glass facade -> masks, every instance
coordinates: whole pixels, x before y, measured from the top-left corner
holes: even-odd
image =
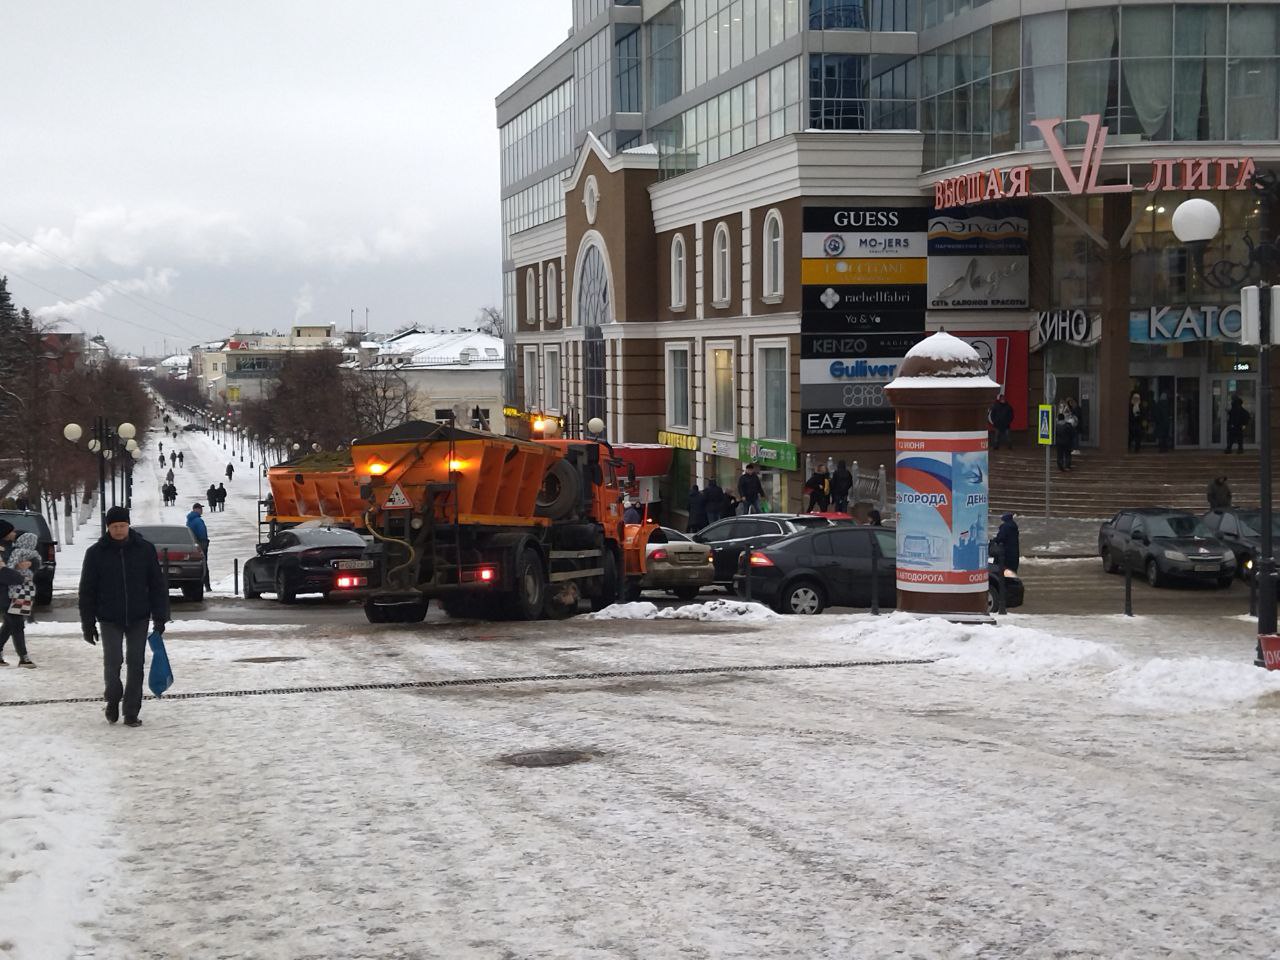
[[[504,186],[525,178],[568,156],[573,150],[572,114],[574,102],[574,89],[572,81],[566,81],[500,128],[501,178]]]
[[[574,83],[575,87],[574,126],[576,131],[582,131],[609,115],[611,78],[610,63],[610,29],[605,29],[597,33],[574,51]]]
[[[809,55],[809,128],[834,130],[915,129],[918,66],[914,58],[893,58],[855,54],[827,54]]]
[[[643,90],[641,43],[642,34],[638,26],[619,30],[614,50],[615,78],[614,101],[617,112],[639,112],[643,110],[642,90]]]
[[[1042,137],[1030,124],[1033,119],[1101,114],[1110,134],[1122,141],[1182,141],[1276,139],[1280,114],[1280,7],[1273,4],[1183,4],[1087,8],[1041,14],[993,25],[920,55],[920,106],[927,169],[1037,145]],[[1065,132],[1071,142],[1082,143],[1084,125],[1069,125]]]
[[[809,0],[808,24],[811,30],[864,30],[901,32],[915,30],[917,3],[913,0]]]
[[[708,100],[653,128],[652,137],[659,149],[661,177],[668,178],[729,157],[801,129],[800,59],[796,58]]]

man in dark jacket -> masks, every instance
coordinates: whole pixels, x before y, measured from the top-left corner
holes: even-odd
[[[1243,454],[1243,447],[1245,432],[1249,424],[1251,415],[1244,407],[1241,398],[1237,395],[1233,395],[1230,406],[1227,419],[1227,442],[1226,453],[1230,454],[1233,444],[1237,447],[1238,453]]]
[[[696,532],[706,526],[708,521],[704,501],[703,494],[694,483],[689,491],[688,504],[688,525],[687,530],[691,533]]]
[[[1013,448],[1010,431],[1014,418],[1014,409],[1002,392],[997,397],[989,412],[989,419],[995,431],[995,436],[992,449],[999,450],[1002,443],[1009,449]]]
[[[148,620],[162,634],[170,618],[168,591],[154,546],[130,529],[129,511],[116,505],[106,513],[107,533],[86,551],[79,586],[79,610],[84,640],[92,645],[102,638],[107,722],[116,723],[122,702],[126,726],[139,726]],[[122,663],[127,666],[125,684],[121,686],[120,673]]]
[[[1002,522],[993,541],[996,548],[994,559],[1005,569],[1017,572],[1020,561],[1019,529],[1015,521],[1013,513],[1004,513],[1001,518]]]
[[[835,471],[830,476],[830,490],[835,512],[846,513],[848,509],[849,498],[854,482],[852,473],[848,468],[845,460],[839,460]]]
[[[758,472],[758,465],[750,462],[738,480],[738,490],[742,503],[742,514],[752,514],[760,512],[759,501],[763,494],[763,485]]]
[[[1213,479],[1208,486],[1206,494],[1210,510],[1227,509],[1232,505],[1232,495],[1227,476],[1220,476]]]
[[[703,489],[703,506],[705,511],[707,526],[717,522],[724,516],[725,506],[725,492],[718,484],[715,479],[711,478],[706,483]]]

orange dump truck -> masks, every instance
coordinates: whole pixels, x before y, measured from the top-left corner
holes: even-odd
[[[616,601],[624,578],[643,575],[645,535],[624,542],[619,466],[607,445],[592,441],[554,440],[523,441],[443,424],[415,421],[354,442],[350,454],[366,512],[363,524],[387,549],[382,587],[366,596],[365,611],[370,622],[418,622],[424,617],[429,600],[437,598],[450,615],[489,618],[532,619],[570,615],[585,597],[597,608]]]
[[[366,505],[361,496],[350,454],[325,452],[305,455],[269,468],[267,476],[271,495],[265,520],[271,524],[271,532],[309,520],[323,519],[358,528],[363,526]]]

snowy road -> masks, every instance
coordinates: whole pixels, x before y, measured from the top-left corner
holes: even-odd
[[[100,652],[80,642],[74,620],[46,619],[30,632],[37,671],[0,670],[0,733],[12,759],[0,769],[0,957],[21,960],[173,958],[779,958],[1270,957],[1277,953],[1264,895],[1280,867],[1274,812],[1280,808],[1280,677],[1250,667],[1252,623],[1227,617],[1010,616],[1000,628],[970,628],[891,617],[720,620],[710,607],[685,608],[712,620],[655,620],[649,606],[614,610],[640,617],[543,624],[463,623],[432,616],[422,627],[368,627],[352,608],[295,611],[307,624],[250,622],[243,601],[182,609],[167,639],[180,693],[252,694],[146,702],[141,730],[107,726],[100,713]],[[252,551],[256,477],[238,464],[228,512],[211,516],[215,580]],[[206,437],[188,435],[182,498],[220,473],[227,456]],[[585,751],[588,761],[545,770],[507,766],[500,756],[543,748]],[[900,660],[932,660],[926,664],[679,674],[680,669]],[[140,477],[135,517],[159,520],[153,478]],[[64,552],[58,586],[71,587],[87,537]],[[591,674],[493,685],[485,679]]]

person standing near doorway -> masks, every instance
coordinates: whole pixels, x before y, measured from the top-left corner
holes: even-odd
[[[1243,444],[1245,431],[1249,424],[1251,417],[1238,394],[1232,397],[1227,419],[1227,444],[1225,453],[1230,455],[1233,444],[1237,447],[1237,452],[1243,455]]]
[[[1058,404],[1055,426],[1055,444],[1059,471],[1072,471],[1072,454],[1075,444],[1075,435],[1076,423],[1069,404],[1064,400]]]
[[[1003,444],[1012,451],[1011,429],[1014,418],[1014,408],[1006,399],[1005,394],[1001,393],[997,397],[989,412],[989,421],[994,429],[995,435],[992,449],[999,450]]]
[[[1128,449],[1136,454],[1140,452],[1142,440],[1146,429],[1146,419],[1145,410],[1139,393],[1135,391],[1130,395],[1128,414]]]

